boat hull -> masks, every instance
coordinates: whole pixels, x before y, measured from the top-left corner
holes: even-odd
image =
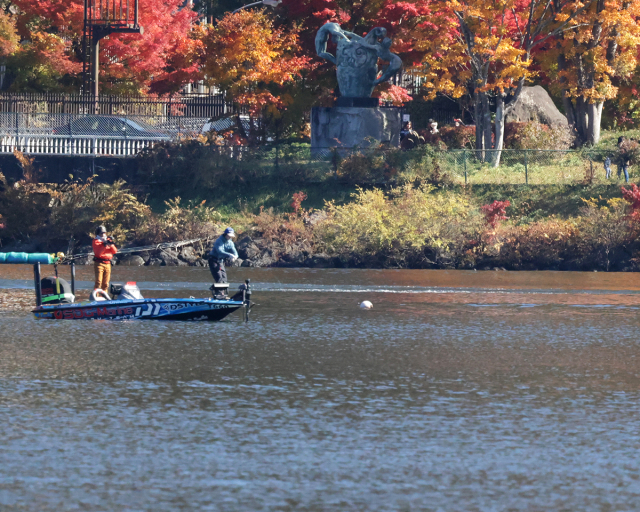
[[[139,300],[122,300],[89,302],[40,306],[33,310],[34,317],[42,319],[67,320],[86,320],[90,319],[119,320],[190,320],[217,321],[221,320],[244,305],[243,301],[204,299],[141,299]]]

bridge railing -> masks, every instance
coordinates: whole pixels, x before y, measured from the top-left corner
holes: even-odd
[[[140,115],[93,115],[10,112],[0,112],[0,135],[25,136],[33,137],[37,135],[48,136],[52,135],[73,137],[80,136],[90,136],[106,138],[154,138],[166,140],[182,136],[193,136],[203,132],[205,124],[211,119],[207,117],[176,117]]]
[[[158,141],[150,139],[122,139],[81,136],[72,138],[61,136],[26,136],[4,136],[0,138],[0,154],[13,154],[16,150],[26,154],[37,155],[82,156],[105,157],[131,157],[136,155],[141,151],[150,147]]]

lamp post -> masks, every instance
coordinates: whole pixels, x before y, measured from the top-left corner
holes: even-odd
[[[281,2],[281,0],[262,0],[260,1],[245,5],[233,11],[232,14],[240,11],[247,8],[262,5],[273,7],[277,7]]]

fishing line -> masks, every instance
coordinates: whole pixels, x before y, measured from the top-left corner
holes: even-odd
[[[207,240],[203,238],[189,240],[176,242],[166,242],[153,245],[136,247],[119,249],[117,254],[128,254],[137,252],[154,251],[171,248],[175,248],[193,244],[200,241]],[[64,260],[69,261],[93,256],[94,252],[87,252],[89,253],[84,253],[65,257]]]

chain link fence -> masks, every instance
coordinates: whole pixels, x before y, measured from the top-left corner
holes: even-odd
[[[438,150],[428,146],[421,146],[406,151],[394,148],[375,146],[368,148],[312,148],[309,144],[293,143],[252,146],[206,146],[212,166],[218,169],[227,169],[239,175],[255,176],[271,174],[313,180],[335,179],[360,184],[380,184],[407,181],[413,176],[433,181],[443,180],[457,184],[556,184],[606,182],[624,179],[621,156],[617,150],[586,149],[580,150],[533,150],[513,149],[480,151],[469,149]],[[226,117],[212,121],[208,118],[129,115],[122,116],[5,112],[0,112],[0,153],[10,154],[16,150],[31,154],[130,157],[153,151],[154,146],[192,139],[213,130],[222,131],[231,127],[237,120]],[[629,172],[631,180],[640,173],[631,165]],[[606,178],[605,163],[611,168],[611,178]]]
[[[495,151],[455,150],[437,151],[425,146],[407,151],[386,148],[358,149],[330,148],[312,148],[306,143],[253,146],[203,146],[197,155],[190,153],[203,167],[199,179],[208,172],[213,177],[225,174],[247,180],[272,176],[280,179],[313,182],[332,180],[354,184],[382,186],[414,181],[420,179],[425,182],[463,185],[500,184],[526,185],[611,183],[624,180],[623,165],[616,151],[594,150],[511,150]],[[153,175],[145,177],[157,183],[169,183],[176,178],[175,166],[170,166],[170,158],[160,163],[153,160],[152,156],[157,149],[147,149],[141,158],[152,158],[146,163]],[[611,169],[610,179],[606,177],[605,163]],[[630,176],[633,180],[635,169],[631,167]],[[172,170],[163,175],[162,167]],[[173,157],[174,152],[167,147]]]
[[[311,149],[310,145],[301,143],[253,146],[231,146],[203,145],[185,142],[178,150],[174,144],[160,144],[145,150],[139,156],[138,173],[136,177],[137,185],[190,186],[193,182],[205,187],[214,187],[219,184],[239,182],[248,183],[266,178],[304,183],[319,182],[336,179],[341,159],[333,148]]]
[[[610,180],[624,179],[623,162],[620,154],[616,151],[597,149],[569,150],[529,150],[507,149],[502,151],[450,150],[437,152],[437,161],[444,172],[449,173],[455,182],[467,184],[557,184],[603,182],[607,180],[607,166],[610,170]],[[634,171],[633,166],[630,170],[633,178]]]

